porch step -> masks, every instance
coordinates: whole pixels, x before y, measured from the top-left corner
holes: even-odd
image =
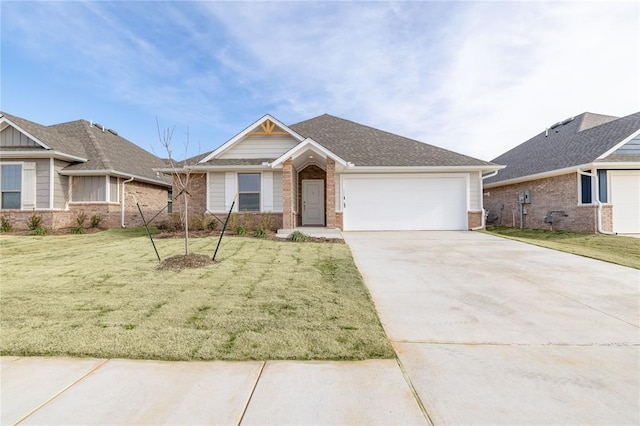
[[[320,238],[330,238],[343,239],[340,229],[331,229],[320,227],[300,227],[293,229],[278,229],[276,236],[282,238],[286,238],[295,231],[298,231],[307,235],[311,237]]]

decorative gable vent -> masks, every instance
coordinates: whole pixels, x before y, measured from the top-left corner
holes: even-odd
[[[280,130],[275,130],[277,125],[268,119],[260,124],[260,130],[258,130],[248,133],[247,136],[254,136],[277,135],[288,135],[288,133],[284,131]]]

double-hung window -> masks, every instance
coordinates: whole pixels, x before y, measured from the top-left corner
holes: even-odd
[[[238,173],[238,187],[239,191],[238,210],[241,211],[253,211],[257,212],[260,211],[260,187],[261,185],[259,173]]]
[[[1,194],[1,209],[21,209],[22,179],[22,166],[18,164],[5,164],[0,166],[1,170],[0,180]]]

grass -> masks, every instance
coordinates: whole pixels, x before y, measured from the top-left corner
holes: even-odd
[[[531,229],[523,229],[507,227],[489,227],[486,232],[492,234],[540,246],[604,261],[638,269],[640,269],[640,239],[632,237],[597,234],[587,234],[562,231],[554,231]]]
[[[0,236],[0,354],[21,356],[38,355],[171,360],[260,360],[283,359],[306,360],[351,360],[394,357],[393,353],[347,245],[324,243],[297,244],[242,237],[224,237],[215,265],[179,271],[159,270],[155,253],[143,229],[108,230],[94,234],[39,237]],[[181,253],[184,245],[182,239],[157,239],[156,244],[163,259]],[[192,252],[212,255],[217,241],[211,238],[192,238],[190,246]]]

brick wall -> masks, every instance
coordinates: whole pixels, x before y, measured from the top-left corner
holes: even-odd
[[[327,228],[332,229],[336,228],[336,198],[335,165],[335,161],[327,157],[326,171],[325,190],[326,197],[325,198],[325,216],[326,220],[325,223]]]
[[[578,205],[579,199],[578,186],[579,176],[576,172],[568,174],[499,187],[484,189],[484,204],[485,208],[498,216],[496,225],[520,227],[520,213],[518,201],[518,195],[526,190],[531,190],[531,203],[523,206],[526,211],[524,221],[524,228],[564,230],[577,232],[592,233],[597,232],[597,205]],[[611,214],[611,206],[606,204],[603,208],[603,225],[607,222],[610,230]],[[544,219],[548,211],[564,211],[565,216],[554,212],[552,225],[545,223]]]
[[[14,230],[28,230],[28,220],[35,214],[42,217],[42,227],[53,230],[69,228],[77,226],[77,217],[82,211],[87,216],[83,227],[89,227],[91,217],[96,215],[101,217],[100,228],[121,227],[121,203],[70,203],[67,210],[54,211],[46,210],[23,211],[19,210],[7,210],[0,212],[2,216],[9,217]],[[134,181],[126,184],[125,215],[125,226],[141,226],[142,222],[136,203],[136,199],[148,221],[166,206],[168,197],[166,188],[150,184]],[[154,223],[164,219],[167,215],[166,209],[155,219]],[[119,199],[122,199],[122,184],[118,185]]]
[[[482,226],[482,216],[483,212],[481,211],[468,211],[468,227],[469,229],[476,228]]]
[[[290,158],[283,163],[283,212],[282,227],[286,229],[291,229],[296,227],[296,219],[293,210],[293,185],[297,183],[294,182],[294,176],[293,163]]]
[[[173,197],[175,197],[173,204],[173,212],[181,214],[184,210],[184,197],[188,195],[188,204],[189,216],[205,213],[207,209],[206,202],[207,193],[206,192],[206,173],[191,173],[188,179],[188,184],[186,188],[187,195],[184,193],[179,196],[178,195],[183,190],[176,175],[174,175],[173,184]],[[182,182],[186,181],[185,175],[181,175]]]

